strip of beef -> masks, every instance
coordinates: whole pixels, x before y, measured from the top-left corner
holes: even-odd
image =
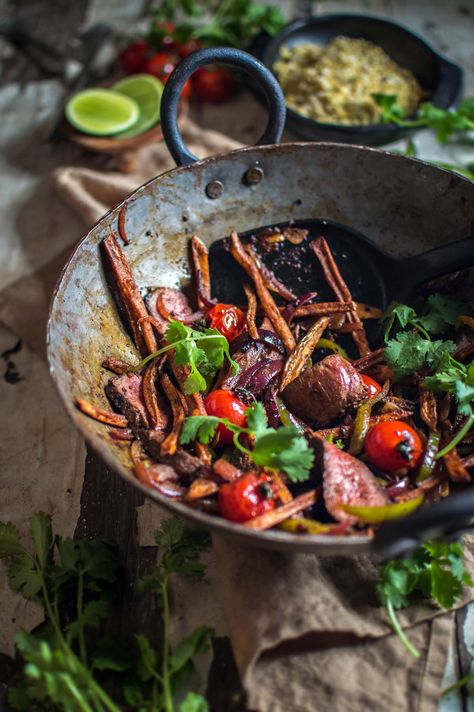
[[[318,427],[323,427],[344,415],[347,411],[355,408],[368,397],[368,391],[356,369],[345,359],[337,355],[330,355],[311,367],[305,370],[283,390],[283,396],[290,410],[303,419],[314,424]]]
[[[137,435],[140,439],[146,452],[155,460],[163,464],[170,465],[177,474],[191,480],[198,476],[207,477],[212,471],[210,467],[206,465],[197,457],[188,452],[182,448],[178,447],[174,455],[168,456],[162,456],[161,451],[161,446],[166,434],[161,431],[141,429],[137,431]]]
[[[142,392],[142,376],[137,374],[125,374],[112,377],[105,387],[105,391],[107,396],[115,408],[127,418],[129,425],[133,428],[145,428],[149,427],[149,422]]]
[[[323,473],[323,496],[327,511],[338,521],[353,524],[358,522],[358,518],[339,509],[340,505],[361,506],[385,506],[388,502],[387,495],[379,486],[372,472],[362,461],[343,451],[328,441],[321,440]]]

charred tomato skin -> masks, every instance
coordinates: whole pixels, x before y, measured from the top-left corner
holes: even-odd
[[[221,516],[233,522],[245,522],[275,508],[275,497],[270,478],[264,474],[258,476],[252,473],[248,473],[231,483],[224,484],[220,488],[218,501]]]
[[[412,427],[401,421],[386,421],[375,424],[369,431],[365,439],[364,447],[366,455],[370,463],[382,471],[389,473],[406,468],[411,470],[419,464],[423,450],[420,437]]]
[[[229,391],[225,390],[216,390],[210,392],[204,399],[204,404],[207,414],[222,418],[226,418],[232,423],[241,427],[245,427],[246,423],[245,413],[247,406]],[[233,438],[233,433],[221,423],[217,427],[218,442],[222,445],[231,445]]]
[[[235,305],[219,303],[210,309],[208,315],[211,327],[216,329],[230,342],[240,335],[245,325],[245,314]]]
[[[369,376],[364,374],[360,374],[361,379],[368,389],[370,399],[371,398],[378,394],[382,391],[382,387],[379,383]]]

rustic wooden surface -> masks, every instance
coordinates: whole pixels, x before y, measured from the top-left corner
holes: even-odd
[[[152,599],[135,594],[132,582],[149,567],[154,557],[154,549],[138,547],[136,533],[136,509],[144,499],[92,455],[88,455],[85,465],[85,477],[81,500],[81,513],[75,532],[76,537],[90,536],[109,537],[117,541],[124,563],[118,610],[110,624],[115,633],[145,629],[150,637],[159,640],[158,618]],[[467,84],[472,94],[474,71],[473,37],[474,3],[470,0],[447,1],[421,0],[415,3],[408,0],[362,0],[358,2],[313,2],[313,11],[356,10],[386,14],[399,20],[422,33],[443,51],[470,70]],[[36,35],[73,57],[78,49],[77,34],[83,22],[99,21],[117,15],[117,25],[137,18],[148,4],[144,1],[94,0],[25,0],[14,2],[0,0],[0,20],[17,19]],[[214,639],[214,657],[209,674],[207,693],[211,708],[216,712],[242,712],[246,707],[228,639]],[[0,41],[0,55],[4,57],[2,82],[15,80],[26,81],[44,77],[37,65],[21,53],[11,51],[10,47]],[[453,666],[460,678],[468,673],[473,659],[465,643],[465,610],[456,615],[456,647]],[[223,130],[222,115],[207,107],[198,114],[202,125]],[[281,4],[290,15],[307,8],[308,4],[281,0]],[[468,712],[471,707],[464,691],[453,709]],[[229,133],[236,138],[243,136],[229,115]],[[10,671],[3,666],[0,676],[0,682],[8,677]],[[448,23],[456,17],[451,31]]]

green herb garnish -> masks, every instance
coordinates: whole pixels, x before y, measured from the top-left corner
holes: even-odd
[[[443,109],[436,107],[431,102],[424,102],[419,106],[414,119],[407,119],[407,113],[398,103],[398,96],[375,93],[371,95],[376,104],[382,109],[381,116],[382,123],[394,123],[400,126],[413,128],[426,127],[434,131],[439,142],[444,143],[452,134],[474,130],[474,98],[467,98],[462,101],[457,109]]]
[[[445,354],[449,354],[456,350],[456,344],[450,340],[444,341],[440,340],[432,341],[422,337],[418,332],[399,332],[394,339],[389,340],[385,349],[385,360],[392,369],[396,378],[400,379],[410,374],[423,369],[435,370],[438,366]]]
[[[24,664],[17,686],[9,689],[8,697],[12,709],[20,710],[60,708],[69,712],[120,712],[124,709],[149,710],[156,712],[175,712],[173,694],[192,667],[192,658],[208,649],[211,630],[204,627],[198,628],[171,650],[169,638],[170,610],[168,586],[170,577],[177,573],[195,579],[203,578],[204,569],[199,559],[200,554],[209,543],[208,533],[186,530],[182,522],[174,518],[165,521],[155,536],[160,553],[158,562],[139,584],[142,589],[157,594],[162,615],[163,631],[163,648],[159,651],[154,649],[144,634],[138,634],[133,641],[120,641],[103,638],[93,645],[88,634],[91,629],[98,628],[108,614],[117,578],[119,562],[115,545],[99,540],[77,541],[53,536],[50,516],[40,513],[33,516],[30,523],[31,540],[26,547],[22,542],[18,530],[11,524],[0,523],[0,557],[7,560],[10,586],[25,598],[39,603],[43,608],[45,621],[35,633],[19,630],[15,637],[17,651]],[[182,712],[208,712],[206,700],[200,695],[189,693],[178,709]],[[104,673],[116,676],[119,683],[123,680],[122,697],[116,702],[101,684]],[[134,662],[132,648],[136,648],[138,662]]]
[[[436,293],[430,295],[419,304],[418,313],[410,306],[396,302],[390,304],[382,318],[385,323],[384,339],[387,341],[393,328],[405,328],[409,326],[415,328],[429,340],[431,335],[436,335],[442,333],[455,324],[458,317],[462,315],[472,315],[472,309],[467,303],[453,297]]]
[[[279,471],[285,472],[293,483],[307,480],[314,461],[314,454],[306,439],[296,427],[292,425],[280,427],[276,429],[268,427],[265,411],[262,403],[256,403],[246,410],[247,427],[241,427],[232,423],[225,418],[220,418],[213,416],[190,416],[185,419],[181,433],[180,440],[181,444],[187,444],[197,440],[204,444],[208,444],[214,436],[217,427],[221,422],[234,434],[233,441],[236,448],[249,456],[256,465]],[[244,433],[253,439],[252,449],[245,447],[239,438]]]
[[[218,330],[210,328],[199,331],[193,329],[178,321],[171,320],[166,329],[164,337],[168,345],[149,355],[140,362],[133,370],[138,372],[151,360],[170,350],[174,349],[174,365],[190,367],[190,372],[185,381],[183,389],[185,394],[197,393],[206,390],[208,383],[206,379],[211,378],[223,365],[226,358],[231,365],[235,374],[239,369],[237,362],[233,360],[230,354],[228,341]]]
[[[460,597],[463,585],[473,586],[474,582],[464,568],[462,545],[457,541],[452,543],[429,541],[415,549],[403,558],[390,561],[382,565],[379,569],[380,580],[377,586],[377,592],[382,603],[386,606],[390,620],[395,631],[406,648],[414,657],[419,657],[419,653],[406,636],[397,618],[395,610],[405,608],[420,599],[430,599],[442,608],[450,609]]]

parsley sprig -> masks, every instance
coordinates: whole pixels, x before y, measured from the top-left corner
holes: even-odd
[[[427,127],[435,132],[437,140],[441,143],[446,142],[450,136],[456,133],[474,130],[474,98],[467,98],[462,101],[457,109],[443,109],[436,107],[431,102],[425,102],[421,104],[417,111],[415,118],[411,119],[407,118],[407,113],[398,103],[398,95],[374,93],[372,97],[377,105],[382,109],[381,118],[382,123],[393,123],[405,127]]]
[[[237,362],[233,360],[230,354],[228,341],[217,329],[207,328],[202,331],[195,330],[178,321],[170,320],[164,335],[167,345],[147,356],[133,369],[135,372],[141,370],[147,363],[170,350],[174,350],[174,365],[189,367],[190,371],[185,381],[183,389],[186,394],[201,392],[207,389],[208,381],[223,365],[225,360],[229,362],[236,374],[239,368]]]
[[[464,566],[462,545],[459,541],[449,543],[445,542],[427,541],[404,557],[384,563],[379,569],[379,580],[377,591],[382,604],[386,606],[392,626],[407,650],[415,657],[419,657],[419,652],[407,638],[394,611],[404,608],[420,600],[429,599],[442,608],[450,609],[460,597],[463,585],[473,587],[474,583]]]
[[[314,461],[314,454],[306,439],[296,427],[292,425],[279,427],[279,429],[269,428],[264,408],[261,403],[256,403],[246,410],[247,426],[243,427],[234,424],[227,419],[213,416],[191,416],[186,418],[181,433],[180,440],[181,444],[187,444],[197,440],[204,444],[208,444],[214,436],[218,425],[222,422],[233,434],[233,442],[236,448],[249,456],[256,465],[279,471],[285,472],[293,483],[307,480]],[[250,437],[253,442],[251,449],[247,448],[239,439],[245,434]]]
[[[108,615],[117,579],[119,562],[115,545],[101,540],[77,541],[53,536],[50,516],[38,512],[30,521],[31,541],[25,546],[17,529],[10,523],[0,523],[0,558],[7,561],[10,586],[25,598],[39,603],[44,609],[45,622],[33,633],[19,630],[15,638],[18,653],[24,664],[18,686],[10,688],[8,698],[11,707],[16,710],[49,709],[51,704],[69,712],[119,712],[124,709],[159,712],[175,712],[173,696],[186,674],[192,670],[192,658],[208,649],[211,630],[205,627],[197,628],[172,651],[169,639],[170,620],[169,579],[175,573],[199,580],[205,572],[199,556],[210,542],[207,533],[186,531],[182,522],[173,518],[164,522],[155,537],[159,552],[158,562],[140,584],[140,588],[157,594],[162,611],[164,634],[162,651],[155,650],[145,635],[140,633],[125,644],[104,637],[92,647],[89,637],[90,629],[97,629]],[[123,680],[123,699],[113,700],[100,681],[106,672]],[[178,709],[182,712],[207,712],[207,703],[201,695],[189,693]],[[135,646],[138,664],[131,654]]]

